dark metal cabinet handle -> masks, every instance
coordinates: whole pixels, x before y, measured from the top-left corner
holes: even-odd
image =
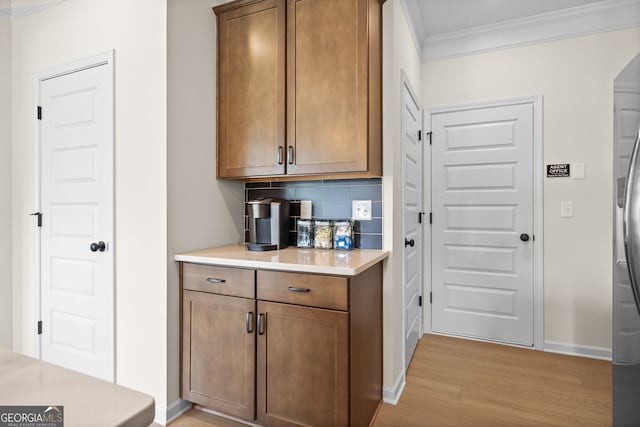
[[[414,239],[408,240],[406,237],[404,243],[405,247],[408,246],[414,247],[415,246],[415,242]]]
[[[283,147],[278,145],[276,161],[277,159],[277,164],[283,164]]]
[[[106,245],[104,241],[100,241],[96,243],[91,243],[90,248],[91,251],[94,252],[101,251],[99,252],[104,252],[106,249]]]
[[[210,277],[205,280],[208,282],[214,284],[219,284],[224,283],[227,281],[224,279],[219,279]]]
[[[259,336],[264,334],[264,314],[260,313],[257,318],[257,328]]]
[[[520,240],[524,242],[525,242],[529,241],[530,237],[527,233],[524,233],[520,235]]]
[[[293,146],[288,146],[287,159],[288,157],[288,164],[293,164],[294,162],[294,155]]]
[[[253,325],[254,313],[252,312],[248,312],[246,313],[245,324],[247,333],[252,333],[253,331]]]
[[[293,292],[303,293],[307,293],[311,291],[309,288],[290,287],[289,288],[288,286],[288,291]]]

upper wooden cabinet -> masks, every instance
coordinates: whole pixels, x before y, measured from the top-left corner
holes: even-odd
[[[259,1],[231,3],[215,9],[218,17],[218,63],[217,102],[218,121],[217,126],[217,173],[219,178],[230,178],[284,174],[285,115],[285,0],[263,0]]]
[[[218,19],[218,178],[245,178],[290,175],[333,175],[380,176],[382,172],[381,105],[381,5],[379,0],[285,0],[241,0],[214,8]]]

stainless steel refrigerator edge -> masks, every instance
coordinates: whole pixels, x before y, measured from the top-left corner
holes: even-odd
[[[613,225],[613,374],[612,380],[613,392],[613,427],[640,426],[640,145],[640,54],[618,75],[614,82],[614,131],[613,176],[614,180]]]

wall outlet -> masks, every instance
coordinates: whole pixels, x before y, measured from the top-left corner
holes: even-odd
[[[372,210],[371,200],[352,200],[352,215],[354,220],[362,220],[369,221],[372,219],[372,215],[371,208]]]

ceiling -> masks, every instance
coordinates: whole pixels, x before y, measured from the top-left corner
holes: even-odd
[[[493,24],[559,10],[598,2],[602,0],[413,0],[417,5],[419,12],[419,16],[412,15],[412,20],[421,19],[426,37],[473,28],[489,24]]]

